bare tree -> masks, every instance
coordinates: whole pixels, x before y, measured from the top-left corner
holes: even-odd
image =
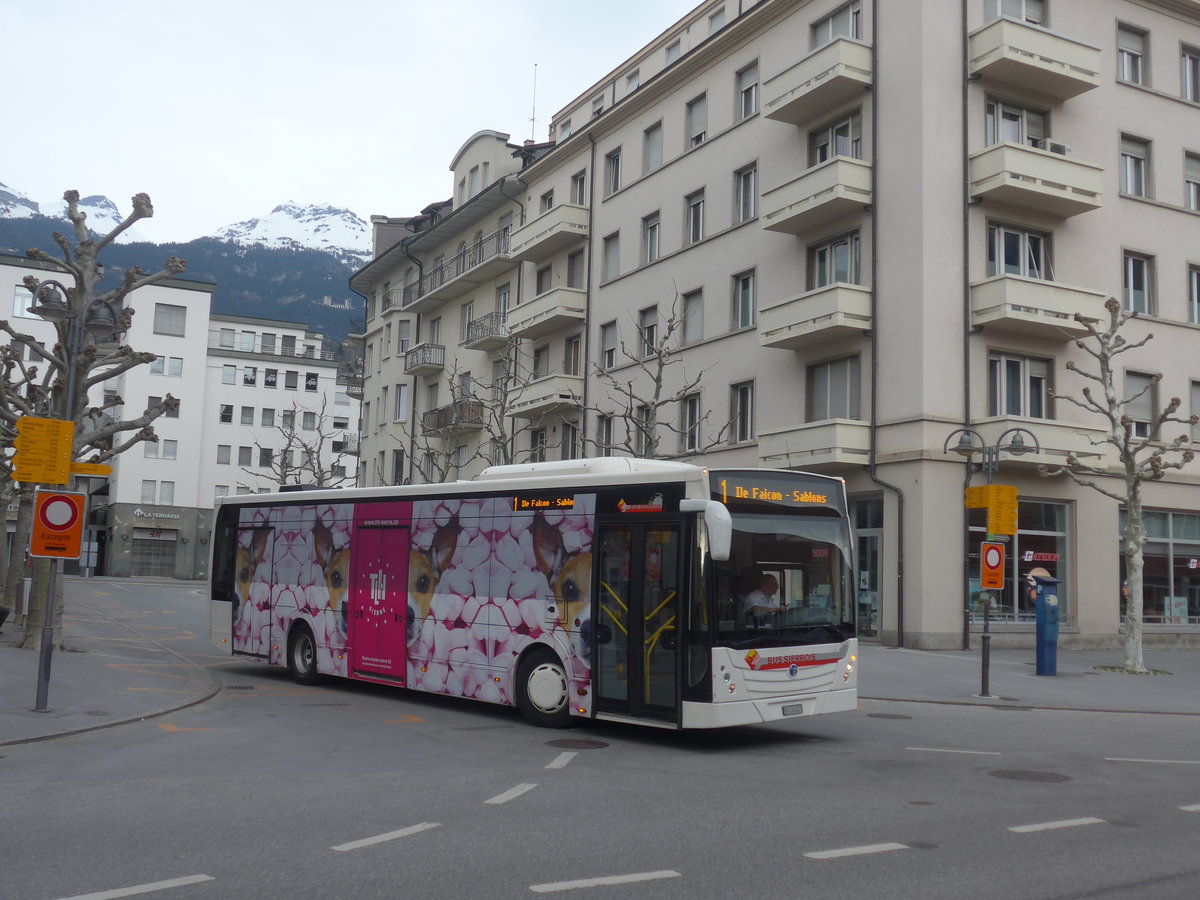
[[[140,442],[157,439],[151,423],[179,403],[169,395],[139,416],[127,419],[112,415],[122,404],[120,397],[109,398],[102,407],[88,408],[89,389],[157,357],[155,353],[135,351],[127,345],[106,345],[82,331],[82,348],[72,346],[73,329],[91,313],[105,309],[113,313],[119,330],[128,331],[134,310],[123,305],[130,293],[183,273],[186,261],[171,256],[160,270],[149,275],[136,266],[126,270],[118,287],[99,292],[104,267],[98,256],[111,243],[137,221],[154,215],[150,198],[144,193],[132,197],[132,212],[106,235],[95,239],[86,229],[86,214],[79,207],[79,191],[69,190],[63,195],[72,229],[71,238],[55,231],[52,238],[61,250],[60,258],[35,248],[26,251],[27,257],[44,265],[65,281],[65,301],[54,286],[29,275],[23,280],[37,305],[60,299],[65,305],[65,315],[55,321],[57,342],[51,347],[16,329],[6,320],[0,320],[0,329],[10,337],[10,346],[32,349],[32,354],[8,354],[0,382],[0,445],[11,446],[18,420],[25,416],[54,417],[76,423],[72,458],[103,463]],[[34,587],[23,647],[36,648],[45,615],[49,560],[39,560],[34,573]],[[4,593],[9,600],[16,589],[16,567],[10,565]],[[62,603],[56,603],[55,642],[60,641]],[[32,497],[32,491],[21,489],[23,507]],[[26,355],[41,360],[37,365],[26,365]],[[15,538],[28,543],[28,530]],[[68,409],[67,397],[74,398]]]
[[[1077,484],[1088,487],[1122,504],[1126,513],[1122,536],[1128,586],[1128,594],[1124,620],[1125,670],[1137,673],[1147,672],[1143,656],[1142,624],[1143,610],[1143,553],[1147,537],[1143,516],[1142,484],[1162,479],[1168,470],[1181,468],[1192,461],[1191,436],[1185,432],[1166,444],[1159,437],[1162,426],[1168,423],[1196,425],[1198,416],[1180,417],[1175,415],[1182,401],[1175,396],[1161,409],[1152,408],[1149,421],[1132,418],[1129,407],[1153,391],[1162,375],[1157,375],[1129,397],[1118,385],[1114,361],[1119,355],[1143,347],[1153,338],[1152,334],[1130,343],[1120,333],[1121,327],[1138,313],[1124,310],[1114,297],[1105,302],[1109,323],[1102,329],[1097,323],[1078,314],[1073,317],[1087,329],[1090,336],[1074,343],[1094,359],[1096,371],[1085,371],[1069,361],[1066,368],[1099,387],[1096,393],[1089,384],[1081,388],[1081,398],[1049,391],[1050,395],[1103,417],[1108,423],[1107,436],[1093,442],[1098,446],[1109,446],[1116,452],[1117,468],[1086,464],[1073,455],[1067,457],[1065,466],[1052,469],[1042,466],[1039,470],[1043,476],[1065,474]],[[1099,479],[1121,479],[1119,488]]]
[[[685,367],[681,370],[675,387],[671,386],[675,367],[684,365],[679,351],[680,335],[684,322],[679,307],[680,296],[676,293],[667,319],[650,324],[634,320],[638,342],[632,350],[622,339],[616,347],[626,365],[593,363],[593,372],[609,402],[591,407],[596,415],[610,417],[621,424],[621,438],[614,427],[613,443],[603,447],[598,439],[587,439],[603,453],[616,449],[634,456],[660,458],[665,456],[694,457],[725,444],[733,424],[729,419],[713,427],[712,411],[699,407],[699,395],[704,369],[689,377]],[[676,438],[680,449],[676,452],[664,450],[662,442],[672,436]]]
[[[264,447],[257,440],[254,445],[261,463],[260,470],[241,468],[247,475],[262,476],[261,469],[266,468],[269,479],[281,486],[303,482],[323,488],[340,487],[353,482],[353,477],[347,474],[345,462],[345,429],[333,427],[332,418],[327,413],[327,397],[322,396],[320,410],[305,410],[294,402],[289,410],[285,411],[275,429],[280,438],[279,447]]]

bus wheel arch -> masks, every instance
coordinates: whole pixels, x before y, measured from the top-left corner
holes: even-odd
[[[539,645],[530,649],[519,661],[516,670],[515,689],[516,705],[528,721],[539,727],[564,728],[571,724],[570,691],[570,678],[566,667],[557,653],[547,645]]]
[[[317,656],[315,639],[311,628],[307,622],[301,620],[294,623],[288,633],[287,648],[287,666],[292,678],[300,684],[309,685],[317,683],[320,679],[317,663]]]

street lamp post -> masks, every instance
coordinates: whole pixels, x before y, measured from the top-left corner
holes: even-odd
[[[990,485],[999,465],[1002,451],[1017,457],[1033,450],[1040,453],[1040,443],[1035,434],[1026,428],[1018,426],[1005,429],[991,445],[980,432],[968,425],[950,432],[944,443],[943,452],[949,452],[951,439],[959,438],[952,451],[967,459],[968,465],[964,488],[969,485],[973,472],[972,457],[977,453],[981,455],[981,467],[985,474],[986,483]],[[990,697],[989,685],[990,663],[990,601],[984,603],[983,630],[981,636],[981,697]],[[970,531],[968,526],[964,531],[964,597],[967,601],[963,610],[963,650],[970,650]],[[1025,441],[1023,435],[1027,435],[1033,442],[1032,449]],[[986,538],[991,541],[993,536],[989,531]]]
[[[75,423],[77,418],[78,359],[83,349],[85,333],[97,340],[113,336],[121,331],[118,316],[107,301],[97,298],[87,302],[79,312],[72,310],[66,298],[71,298],[68,289],[56,280],[43,280],[33,291],[34,305],[27,310],[56,325],[62,348],[65,384],[59,418]],[[39,674],[34,712],[48,712],[48,693],[53,647],[53,622],[57,581],[61,579],[62,559],[51,560],[46,604],[40,642]],[[72,444],[72,462],[75,450]]]

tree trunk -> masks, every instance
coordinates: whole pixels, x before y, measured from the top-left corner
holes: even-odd
[[[40,650],[41,634],[45,619],[51,567],[56,561],[45,558],[36,558],[33,565],[32,582],[30,593],[30,613],[26,620],[24,637],[18,647],[22,649]],[[56,586],[56,600],[53,621],[53,641],[55,649],[61,649],[62,617],[62,578],[58,578]]]
[[[19,607],[17,603],[21,579],[29,574],[25,565],[25,552],[28,548],[34,513],[34,484],[21,483],[17,496],[18,510],[9,564],[5,574],[4,587],[4,604],[14,611],[13,625],[23,624],[25,617],[18,615]]]
[[[1130,671],[1143,673],[1148,671],[1144,663],[1142,633],[1144,548],[1146,537],[1142,514],[1140,492],[1133,491],[1130,496],[1124,540],[1128,589],[1124,627],[1125,659],[1125,668]]]

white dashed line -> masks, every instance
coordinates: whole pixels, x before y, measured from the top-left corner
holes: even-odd
[[[485,804],[490,804],[495,805],[502,804],[518,797],[536,787],[536,784],[526,783],[522,783],[503,793],[485,801]]]
[[[401,838],[435,828],[440,827],[440,823],[422,823],[406,828],[351,842],[331,847],[331,850],[343,852],[362,848]]]
[[[1192,804],[1188,805],[1180,806],[1179,809],[1183,811],[1192,812],[1200,812],[1200,804]]]
[[[624,884],[670,878],[681,877],[681,873],[671,870],[660,871],[614,876],[610,876],[535,885],[530,885],[530,890],[537,893],[545,893],[594,887]]]
[[[1095,824],[1103,824],[1105,820],[1092,817],[1081,818],[1010,827],[1007,830],[1016,833],[1028,833]]]
[[[562,752],[554,760],[545,767],[547,769],[562,769],[578,754],[574,752]]]
[[[805,857],[813,859],[827,859],[910,849],[906,845],[899,843],[880,843],[882,844],[866,845],[832,850],[803,853]]]
[[[118,889],[73,896],[63,900],[109,900],[142,894],[214,880],[212,876],[202,875],[194,875]]]
[[[1142,763],[1163,764],[1171,764],[1200,765],[1200,760],[1172,760],[1139,758],[1118,758],[1106,757],[1105,761]]]
[[[1003,755],[999,752],[995,751],[982,751],[940,748],[912,747],[905,748],[910,751],[929,752],[946,753],[976,755],[983,755],[998,756]]]

